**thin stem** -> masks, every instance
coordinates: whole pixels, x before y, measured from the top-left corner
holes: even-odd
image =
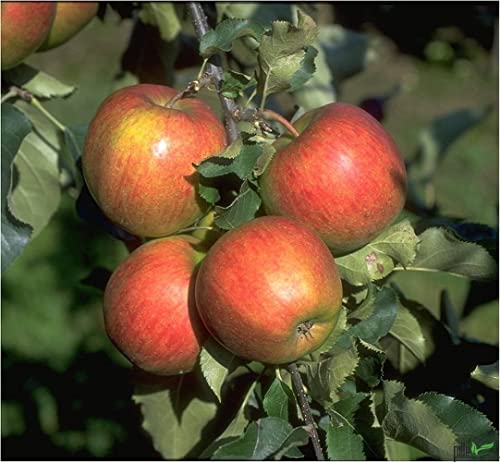
[[[258,111],[258,116],[259,116],[266,120],[273,120],[279,123],[289,132],[295,137],[299,137],[299,133],[291,123],[285,118],[281,115],[269,109],[267,109]]]
[[[219,93],[219,97],[224,114],[226,130],[230,144],[238,138],[238,129],[232,115],[236,107],[235,103],[231,100],[225,97]],[[209,28],[206,16],[200,3],[198,2],[188,2],[188,6],[197,38],[199,39],[209,31]],[[217,86],[219,86],[223,79],[223,70],[221,64],[221,60],[219,55],[214,55],[211,63],[207,62],[207,71],[212,77]]]
[[[31,104],[39,110],[48,119],[58,128],[65,133],[67,129],[65,125],[64,125],[60,122],[49,112],[42,106],[40,102],[36,97],[32,97],[31,102]]]
[[[248,108],[251,102],[256,95],[258,90],[254,89],[250,96],[248,98],[245,104],[245,108]]]
[[[1,98],[0,104],[3,103],[9,99],[13,98],[13,97],[17,96],[17,92],[15,90],[11,89]]]
[[[267,91],[269,74],[266,74],[263,87],[261,104],[260,105],[260,109],[261,111],[264,110],[266,101],[267,99]]]
[[[208,58],[205,58],[203,61],[197,76],[196,80],[200,81],[205,70],[206,66],[208,62]]]
[[[175,103],[181,99],[193,96],[194,95],[199,92],[200,88],[200,84],[199,80],[193,80],[188,83],[185,89],[184,89],[172,97],[165,105],[166,108],[172,108],[175,104]]]
[[[309,431],[312,443],[317,460],[325,460],[316,426],[312,415],[310,406],[305,392],[304,387],[300,373],[295,363],[288,364],[288,369],[291,375],[294,389],[299,402],[304,421],[309,428],[310,426],[310,431]]]

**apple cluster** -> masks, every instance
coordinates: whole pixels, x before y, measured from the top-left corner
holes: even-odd
[[[204,341],[211,336],[233,353],[243,358],[273,364],[290,363],[316,350],[324,343],[335,327],[342,303],[342,285],[334,258],[365,245],[393,221],[405,204],[406,176],[404,163],[394,143],[379,123],[363,110],[347,104],[333,103],[304,114],[295,124],[297,137],[282,136],[275,141],[276,154],[260,179],[264,215],[227,232],[209,245],[202,238],[178,233],[207,213],[207,205],[197,193],[198,174],[193,166],[224,150],[227,144],[225,128],[211,109],[198,98],[177,98],[175,89],[158,85],[140,84],[116,91],[102,103],[89,128],[82,158],[83,173],[90,192],[105,214],[119,227],[150,240],[132,252],[111,276],[104,294],[104,314],[106,331],[117,348],[139,368],[160,375],[178,374],[193,370]]]
[[[1,70],[9,69],[19,64],[36,51],[46,51],[61,45],[66,42],[76,34],[96,15],[98,8],[98,2],[21,2],[1,2],[2,25],[1,32]]]

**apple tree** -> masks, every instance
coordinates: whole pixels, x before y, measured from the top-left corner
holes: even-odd
[[[257,459],[377,460],[454,459],[464,447],[477,458],[498,458],[498,432],[490,420],[480,409],[476,386],[498,391],[498,349],[462,334],[451,294],[443,289],[437,313],[416,299],[397,275],[448,274],[482,283],[498,279],[498,233],[487,225],[444,215],[435,201],[435,174],[451,144],[488,114],[491,108],[462,110],[438,116],[420,136],[415,156],[405,160],[382,124],[385,102],[399,90],[363,103],[360,108],[340,102],[344,81],[363,70],[370,50],[365,36],[319,21],[311,7],[285,4],[267,9],[244,3],[135,3],[104,4],[136,22],[122,61],[124,80],[122,87],[105,101],[87,126],[69,127],[49,111],[45,102],[61,98],[70,107],[76,88],[22,62],[48,37],[49,27],[19,60],[2,67],[2,273],[51,220],[63,195],[70,195],[82,220],[122,241],[131,254],[118,268],[99,268],[86,281],[103,291],[106,331],[113,342],[132,362],[133,401],[141,410],[144,428],[158,454],[165,459]],[[284,344],[283,321],[296,322],[293,341]],[[2,56],[6,56],[17,43],[2,34]],[[442,358],[453,361],[454,375],[443,376]],[[197,69],[189,75],[177,72],[182,67]]]

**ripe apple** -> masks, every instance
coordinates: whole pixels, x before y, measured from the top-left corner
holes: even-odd
[[[1,2],[1,66],[2,70],[8,69],[13,67],[20,63],[39,48],[48,35],[56,14],[56,3],[44,2]]]
[[[98,2],[57,2],[57,9],[55,19],[48,36],[38,51],[43,51],[48,50],[63,44],[75,35],[94,18],[98,10]]]
[[[341,103],[332,103],[304,114],[294,125],[300,134],[297,138],[281,137],[275,144],[277,152],[261,179],[261,192],[265,210],[270,214],[288,216],[314,228],[336,255],[357,249],[371,240],[385,228],[397,216],[404,206],[406,191],[406,174],[404,162],[396,146],[384,129],[371,115],[353,105]]]
[[[322,345],[336,324],[342,300],[342,286],[333,256],[317,234],[303,225],[284,217],[267,216],[258,218],[226,233],[215,243],[200,266],[195,289],[198,311],[208,331],[222,344],[236,355],[249,359],[274,364],[291,362],[315,350]]]
[[[196,363],[201,346],[206,336],[206,332],[198,316],[194,299],[194,283],[198,263],[205,256],[195,248],[199,240],[188,236],[177,236],[152,241],[136,249],[113,273],[106,287],[104,298],[104,311],[105,327],[110,338],[120,351],[135,365],[148,372],[160,375],[171,375],[190,371]]]
[[[165,106],[178,91],[168,87],[145,84],[141,84],[118,90],[103,102],[90,125],[85,142],[82,163],[83,172],[90,192],[107,217],[128,232],[141,236],[152,237],[165,236],[191,224],[202,215],[206,205],[196,192],[197,174],[193,165],[223,150],[226,145],[226,135],[224,127],[210,107],[197,98],[184,98],[179,100],[170,108]]]

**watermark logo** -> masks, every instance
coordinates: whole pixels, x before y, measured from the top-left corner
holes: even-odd
[[[494,442],[483,444],[482,445],[478,447],[475,442],[472,442],[470,450],[473,455],[478,456],[482,450],[483,451],[490,449],[494,447]]]
[[[478,444],[473,441],[469,443],[464,442],[454,447],[454,461],[461,461],[468,460],[466,461],[483,460],[496,460],[499,455],[495,456],[491,450],[495,447],[495,441]]]

